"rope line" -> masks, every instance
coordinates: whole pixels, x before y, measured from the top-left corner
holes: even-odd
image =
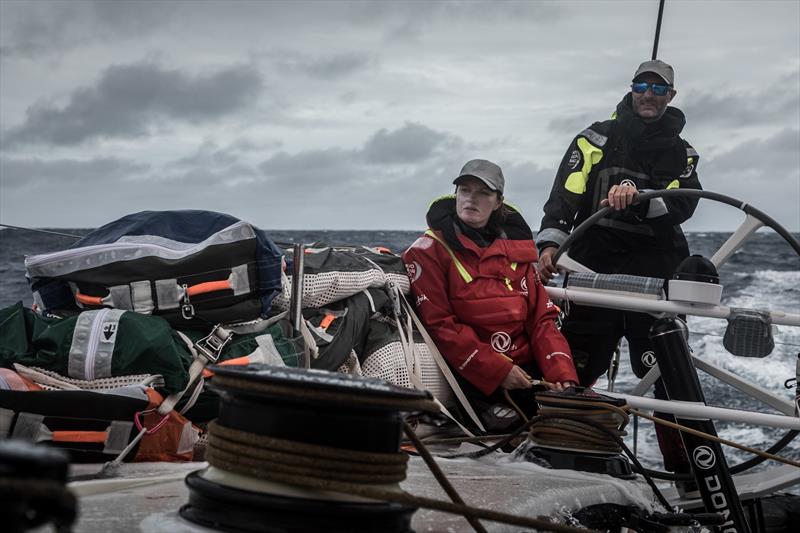
[[[740,444],[729,440],[700,431],[675,423],[652,416],[646,414],[636,409],[628,408],[628,410],[636,415],[666,426],[675,429],[726,445],[756,455],[792,466],[800,467],[800,462],[795,461]]]
[[[462,505],[466,505],[464,501],[456,490],[452,485],[436,463],[426,446],[422,443],[408,423],[404,421],[403,426],[404,431],[415,446],[437,481],[454,503]],[[477,533],[486,533],[486,530],[478,520],[476,516],[471,513],[463,515]]]
[[[350,468],[348,460],[368,457],[372,462],[369,466],[375,466],[375,456],[389,459],[393,466],[403,470],[401,479],[405,479],[405,468],[408,458],[403,454],[379,454],[330,448],[293,441],[285,441],[228,428],[212,422],[209,435],[208,462],[213,466],[243,475],[310,489],[332,491],[383,501],[401,503],[464,516],[478,532],[486,531],[476,519],[482,519],[557,533],[587,533],[589,530],[554,523],[545,518],[529,518],[466,505],[452,486],[446,490],[457,503],[410,495],[401,489],[390,485],[392,477],[349,472],[345,477],[340,472]],[[337,462],[344,458],[346,467],[328,465],[323,469],[281,464],[285,460],[293,461],[295,457],[310,450],[319,462]],[[423,444],[406,423],[404,428],[421,453],[439,481],[445,486],[449,484]],[[272,450],[258,450],[264,442],[281,449],[276,455]],[[296,453],[286,453],[285,448],[290,445]],[[403,455],[405,459],[397,459],[394,455]]]

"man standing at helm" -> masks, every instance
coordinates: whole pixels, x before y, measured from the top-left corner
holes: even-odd
[[[639,192],[664,189],[701,189],[697,174],[698,153],[679,135],[685,124],[685,116],[679,109],[668,106],[676,94],[673,67],[659,60],[642,62],[634,74],[630,92],[624,96],[611,120],[596,122],[575,137],[561,162],[547,203],[536,242],[540,252],[539,273],[548,282],[556,272],[553,256],[572,230],[602,207],[610,205],[614,211],[591,227],[570,246],[569,256],[598,273],[623,274],[669,279],[680,262],[689,255],[687,242],[679,225],[693,215],[697,198],[660,198],[638,203]],[[630,348],[632,369],[642,378],[654,363],[648,332],[654,318],[648,314],[572,305],[561,329],[572,348],[581,385],[590,385],[605,372],[621,337],[626,337]],[[665,431],[656,425],[666,469],[682,471],[688,468],[677,433]],[[661,380],[656,383],[656,397],[666,398]]]

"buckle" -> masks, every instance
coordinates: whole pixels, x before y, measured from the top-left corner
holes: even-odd
[[[182,284],[183,292],[183,297],[181,301],[181,313],[182,317],[186,320],[191,320],[195,315],[195,311],[193,306],[190,301],[189,293],[187,284]]]
[[[232,339],[234,334],[230,331],[217,324],[212,330],[210,334],[194,343],[194,347],[200,355],[204,357],[209,363],[216,363],[220,356],[223,349]]]

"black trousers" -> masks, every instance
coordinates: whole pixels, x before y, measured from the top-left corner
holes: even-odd
[[[625,336],[629,345],[631,367],[637,377],[642,378],[656,363],[652,344],[649,338],[649,331],[655,319],[649,314],[583,306],[572,304],[560,330],[571,346],[581,386],[590,386],[608,370],[610,362],[621,338]],[[678,431],[656,423],[655,429],[666,469],[675,472],[689,472],[689,466],[682,440]],[[662,380],[659,378],[655,384],[655,398],[660,399],[668,399]],[[674,422],[674,418],[669,414],[655,413],[661,418]]]
[[[503,392],[503,388],[499,387],[490,395],[485,394],[468,381],[456,370],[450,365],[451,369],[464,394],[484,424],[488,422],[483,415],[486,410],[497,404],[502,404],[514,408],[508,402]],[[538,407],[535,401],[535,393],[545,389],[542,387],[535,387],[528,389],[517,389],[508,391],[511,399],[529,419],[536,415]],[[463,423],[476,431],[477,429],[459,402],[458,407]],[[522,366],[527,373],[536,379],[541,379],[541,373],[536,365]],[[521,426],[524,420],[520,419],[511,427],[502,431],[509,431]]]

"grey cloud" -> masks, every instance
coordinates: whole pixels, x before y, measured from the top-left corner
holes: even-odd
[[[242,155],[257,152],[271,152],[281,147],[283,142],[277,141],[256,142],[245,138],[237,138],[226,146],[221,146],[213,140],[206,140],[200,144],[194,153],[176,160],[167,164],[168,167],[177,168],[188,168],[200,166],[218,169],[222,167],[229,167],[240,162]]]
[[[760,139],[748,141],[740,144],[723,153],[719,154],[704,164],[701,152],[701,158],[699,172],[710,175],[719,180],[732,181],[750,175],[757,176],[759,180],[769,181],[776,180],[782,180],[791,175],[797,175],[800,171],[800,153],[797,148],[800,144],[800,129],[784,129],[768,139]],[[750,180],[743,180],[744,184]]]
[[[794,115],[794,125],[798,120],[798,109],[800,109],[800,71],[765,84],[765,89],[759,92],[727,92],[720,90],[712,93],[702,92],[690,92],[686,94],[682,108],[688,117],[695,123],[700,123],[709,125],[741,127],[742,124],[749,125],[782,122]]]
[[[323,187],[334,182],[338,186],[343,185],[342,181],[350,181],[358,178],[358,174],[354,170],[359,157],[357,151],[350,151],[337,148],[304,151],[294,154],[279,152],[259,165],[259,170],[274,184],[282,188],[293,189],[299,186],[315,185]]]
[[[148,63],[112,67],[105,70],[96,86],[79,88],[72,93],[67,104],[61,108],[48,101],[40,101],[27,109],[25,123],[6,131],[5,148],[24,143],[45,143],[59,145],[74,145],[96,138],[126,138],[144,135],[162,119],[200,122],[231,114],[244,108],[257,98],[262,86],[262,81],[258,73],[248,66],[236,66],[206,74],[191,76],[179,70],[170,70]]]
[[[47,186],[66,183],[83,187],[113,183],[120,179],[135,177],[145,173],[150,169],[150,165],[136,162],[131,160],[112,157],[105,157],[88,160],[65,159],[45,160],[36,158],[24,159],[1,157],[0,162],[0,182],[3,188],[19,188],[29,186]]]
[[[728,150],[704,161],[701,155],[698,171],[704,189],[728,195],[761,209],[780,223],[795,231],[800,227],[800,212],[797,207],[800,196],[800,153],[797,148],[800,144],[800,129],[786,129],[769,138],[752,140],[739,143]],[[727,214],[726,227],[720,227],[721,218],[717,209],[706,209],[703,201],[690,222],[689,227],[714,227],[720,230],[731,231],[735,228],[731,208],[725,209],[723,214]]]
[[[357,52],[349,52],[325,55],[319,55],[313,56],[294,51],[284,49],[266,54],[269,60],[281,70],[286,73],[295,73],[321,80],[333,80],[342,78],[369,67],[375,63],[375,59],[368,54]]]
[[[122,39],[138,38],[156,31],[169,22],[178,5],[167,2],[147,2],[146,6],[141,2],[110,1],[106,0],[88,1],[39,1],[33,2],[0,2],[0,57],[5,58],[16,56],[34,59],[46,56],[59,56],[70,49],[96,41],[117,43]]]
[[[431,129],[421,124],[408,122],[400,128],[390,131],[384,128],[378,131],[369,138],[360,150],[348,150],[337,148],[304,151],[294,154],[283,152],[276,154],[259,165],[260,170],[270,177],[279,177],[282,181],[294,183],[311,183],[318,182],[321,186],[329,182],[332,175],[339,179],[359,181],[359,176],[368,176],[373,174],[375,170],[364,167],[365,163],[371,165],[390,164],[418,164],[430,158],[438,148],[446,144],[457,146],[461,143],[459,139]]]
[[[385,129],[378,130],[366,143],[363,150],[363,155],[366,161],[373,163],[410,163],[425,159],[430,156],[437,147],[447,138],[446,134],[435,131],[421,124],[408,122],[401,128],[390,132]]]
[[[218,195],[222,187],[234,187],[244,184],[248,185],[261,181],[259,171],[243,163],[231,162],[230,163],[213,167],[201,165],[193,166],[182,172],[171,174],[167,173],[161,179],[151,175],[147,180],[155,186],[177,187],[183,188],[188,184],[209,191],[211,196]],[[175,193],[181,195],[180,190]]]
[[[601,115],[598,109],[598,112],[585,112],[562,116],[550,121],[547,126],[548,129],[555,132],[576,134],[597,120]]]

